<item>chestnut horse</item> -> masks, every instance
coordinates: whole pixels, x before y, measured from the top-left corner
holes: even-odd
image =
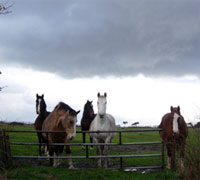
[[[94,119],[96,115],[95,113],[94,115],[93,104],[92,106],[92,101],[87,100],[86,104],[84,105],[84,109],[81,121],[81,130],[84,131],[89,131],[89,128],[91,123]],[[83,143],[85,143],[85,139],[86,133],[83,133]],[[92,143],[92,139],[90,136],[90,143]],[[83,146],[82,149],[86,147],[84,146]],[[92,146],[91,147],[92,149]]]
[[[180,107],[172,107],[171,105],[171,112],[164,115],[160,124],[158,127],[163,129],[163,131],[158,132],[166,145],[168,157],[167,166],[167,168],[171,169],[174,167],[175,157],[175,151],[177,151],[178,167],[179,165],[182,171],[184,168],[184,160],[183,162],[184,156],[184,149],[186,141],[186,139],[188,135],[188,129],[183,117],[180,112]]]
[[[76,111],[66,104],[62,102],[60,102],[45,120],[43,124],[42,129],[44,131],[62,131],[59,133],[47,133],[42,133],[43,137],[47,140],[48,140],[48,143],[65,143],[69,144],[71,140],[75,137],[76,133],[76,129],[77,115],[80,111]],[[49,145],[48,149],[49,151],[49,155],[51,156],[55,155],[57,156],[61,156],[64,148],[63,144],[58,146]],[[60,159],[58,159],[60,158],[54,159],[54,164],[52,159],[50,159],[50,165],[54,165],[52,166],[57,167],[60,165]],[[66,154],[71,155],[70,147],[67,144],[66,149]],[[73,168],[72,160],[70,158],[69,161],[69,169]]]
[[[36,112],[38,115],[38,117],[36,119],[34,124],[35,130],[39,130],[40,131],[42,130],[42,126],[44,121],[46,118],[46,117],[51,113],[46,110],[46,104],[44,99],[44,95],[40,96],[37,93],[36,96]],[[37,133],[37,134],[39,142],[39,154],[41,157],[42,152],[44,152],[44,145],[41,149],[41,145],[40,143],[44,143],[44,139],[42,137],[42,133],[38,132]]]

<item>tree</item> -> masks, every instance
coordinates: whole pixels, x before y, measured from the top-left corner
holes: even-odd
[[[131,124],[133,125],[131,126],[137,126],[135,125],[139,124],[139,122],[135,122]]]
[[[124,126],[125,128],[125,126],[128,122],[127,121],[123,121]]]
[[[3,14],[7,14],[13,12],[11,11],[10,10],[10,9],[13,5],[15,3],[10,4],[9,0],[7,0],[3,3],[0,2],[0,15]]]
[[[0,87],[0,91],[4,88],[8,86],[2,86],[4,87]],[[1,70],[0,73],[1,74],[2,74]]]

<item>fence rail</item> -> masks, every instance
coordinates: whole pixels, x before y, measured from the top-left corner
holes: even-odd
[[[103,133],[114,132],[119,133],[119,143],[68,143],[70,144],[63,143],[47,143],[27,142],[9,142],[10,145],[43,145],[52,146],[50,145],[59,146],[66,146],[64,145],[73,146],[85,146],[86,148],[86,155],[84,156],[58,156],[60,157],[52,156],[49,157],[45,156],[18,156],[12,155],[11,158],[14,159],[65,159],[87,159],[108,158],[119,158],[120,160],[120,169],[123,169],[123,158],[127,158],[148,157],[161,157],[161,165],[159,166],[148,166],[140,167],[140,168],[144,169],[149,168],[149,169],[156,168],[164,168],[164,145],[163,141],[157,142],[144,142],[126,143],[122,143],[122,133],[134,133],[141,132],[143,133],[155,131],[162,131],[162,129],[158,128],[155,128],[151,129],[142,129],[126,130],[106,131],[78,131],[75,133]],[[95,146],[105,146],[103,145],[110,146],[125,146],[146,145],[161,145],[161,150],[160,154],[150,154],[130,155],[118,155],[98,156],[93,156],[89,155],[88,147],[92,145]],[[65,131],[45,131],[25,130],[3,130],[7,133],[38,133],[36,132],[43,133],[62,133]],[[139,167],[132,167],[138,169]]]

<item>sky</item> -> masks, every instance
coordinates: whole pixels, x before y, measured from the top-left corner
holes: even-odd
[[[135,122],[139,121],[140,125],[156,126],[160,123],[162,116],[170,111],[170,106],[180,106],[182,114],[187,122],[198,123],[200,114],[200,37],[200,1],[196,0],[81,0],[45,0],[41,1],[37,0],[10,0],[11,8],[11,13],[4,15],[0,15],[0,72],[0,86],[6,86],[0,93],[0,120],[9,121],[34,122],[37,116],[35,110],[35,103],[36,93],[43,94],[46,101],[48,110],[52,111],[59,101],[63,101],[76,110],[82,110],[78,117],[78,125],[82,116],[83,108],[87,100],[93,100],[94,109],[97,113],[96,103],[98,91],[102,94],[107,91],[108,98],[107,112],[114,116],[117,124],[122,124],[124,120],[130,125]],[[0,0],[0,4],[6,1]]]

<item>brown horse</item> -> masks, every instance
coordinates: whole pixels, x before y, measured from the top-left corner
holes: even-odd
[[[34,124],[35,130],[39,130],[40,131],[42,130],[42,126],[44,121],[46,118],[46,117],[51,113],[46,110],[46,104],[44,99],[44,95],[40,96],[37,93],[36,96],[36,112],[38,115],[38,117],[36,119]],[[44,143],[44,140],[42,136],[42,133],[38,132],[37,133],[39,144],[39,153],[40,157],[43,151],[44,153],[44,145],[41,149],[41,144],[39,143]]]
[[[180,108],[179,106],[177,107],[176,108],[171,106],[171,112],[164,115],[160,124],[158,127],[163,129],[163,131],[158,132],[166,145],[167,151],[168,156],[167,167],[168,168],[170,169],[174,167],[175,157],[175,151],[177,150],[178,165],[182,170],[184,169],[184,165],[183,161],[184,157],[184,149],[186,141],[186,139],[188,135],[188,129],[183,117],[180,112]]]
[[[95,113],[94,115],[94,111],[93,108],[92,101],[87,100],[86,104],[84,105],[84,109],[81,121],[81,130],[84,131],[89,131],[90,125],[91,123],[94,119],[96,115]],[[83,143],[85,143],[85,139],[86,133],[81,134],[83,135]],[[92,143],[92,139],[90,136],[90,143]],[[82,148],[83,149],[85,146],[82,147]],[[92,149],[92,146],[91,147]]]
[[[66,104],[62,102],[60,102],[45,120],[43,124],[42,129],[44,131],[63,131],[60,133],[47,133],[42,133],[43,137],[47,140],[48,140],[48,143],[68,143],[75,137],[76,133],[76,129],[77,115],[80,111],[76,111]],[[50,157],[51,156],[55,155],[57,156],[61,156],[64,148],[65,147],[61,145],[57,146],[50,145],[48,148]],[[50,159],[50,165],[52,165],[57,168],[60,164],[60,159],[54,159],[54,164],[52,159]],[[70,147],[66,145],[66,154],[71,155]],[[69,169],[73,168],[72,160],[70,158],[69,163]]]

